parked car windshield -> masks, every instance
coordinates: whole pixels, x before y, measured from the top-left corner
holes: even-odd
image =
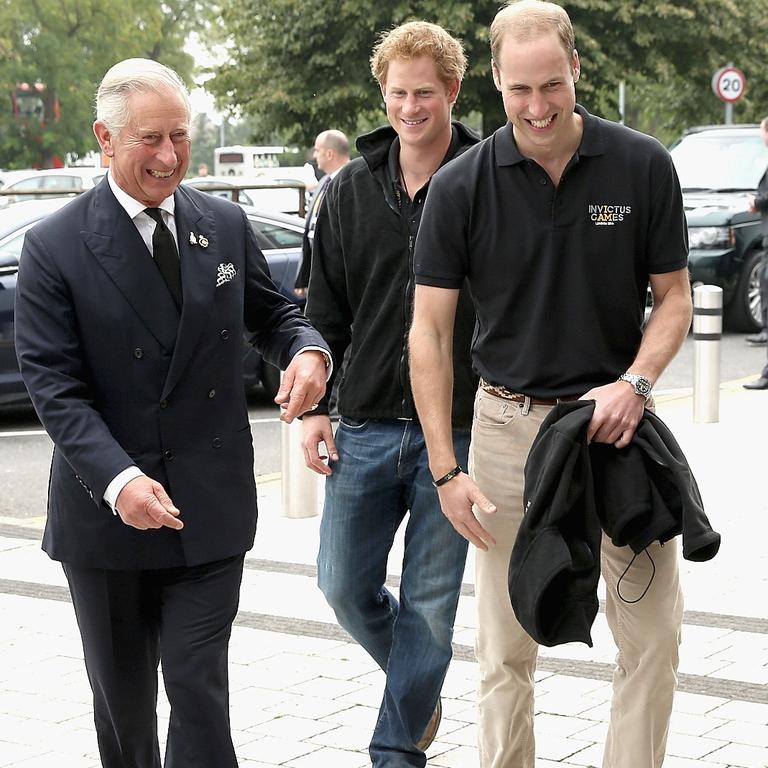
[[[683,190],[688,192],[697,191],[755,190],[760,179],[768,164],[768,149],[760,138],[759,129],[753,131],[710,131],[689,134],[670,150]]]
[[[302,243],[303,232],[293,230],[274,222],[251,220],[267,244],[268,249],[300,248]],[[264,245],[260,242],[260,247],[264,250]]]

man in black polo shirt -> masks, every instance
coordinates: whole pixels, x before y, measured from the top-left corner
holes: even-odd
[[[623,447],[631,441],[653,383],[680,347],[691,320],[685,223],[679,186],[669,155],[656,140],[589,114],[574,102],[580,67],[568,14],[554,3],[523,0],[500,10],[491,27],[493,76],[510,122],[433,177],[417,241],[415,315],[410,336],[413,390],[444,512],[459,532],[477,546],[478,655],[481,673],[479,738],[482,768],[534,768],[533,685],[537,646],[516,621],[508,596],[507,577],[510,554],[522,515],[523,468],[538,427],[559,398],[586,398],[597,402],[587,439]],[[675,546],[653,546],[628,569],[633,552],[604,541],[602,571],[607,583],[606,614],[619,648],[612,713],[605,751],[604,768],[645,768],[662,765],[675,685],[682,606]],[[482,378],[476,401],[470,461],[472,478],[459,471],[449,438],[451,377],[450,342],[458,289],[467,277],[478,316],[472,359]],[[645,294],[650,281],[654,310],[643,333]],[[651,581],[643,600],[628,604],[616,596],[619,578],[624,599],[635,599]]]

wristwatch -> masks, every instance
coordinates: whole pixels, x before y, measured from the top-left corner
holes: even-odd
[[[626,381],[632,385],[636,394],[642,396],[647,400],[651,395],[652,392],[653,382],[647,378],[641,375],[626,372],[618,377],[618,381]]]

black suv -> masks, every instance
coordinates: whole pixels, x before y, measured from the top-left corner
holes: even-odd
[[[755,193],[758,183],[768,164],[768,149],[763,142],[758,125],[722,125],[691,128],[672,147],[670,151],[682,185],[689,237],[689,267],[693,286],[703,283],[723,287],[724,319],[729,328],[737,331],[752,332],[760,329],[759,265],[762,247],[762,238],[759,215],[748,212],[747,195]]]

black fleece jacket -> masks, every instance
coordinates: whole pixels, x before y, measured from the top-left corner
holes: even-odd
[[[335,361],[334,377],[341,371],[338,395],[338,413],[351,418],[417,418],[410,383],[407,345],[414,296],[413,251],[426,188],[410,201],[398,181],[399,138],[392,127],[384,127],[358,138],[356,145],[361,156],[346,164],[328,188],[316,224],[306,315],[330,345]],[[455,325],[453,357],[454,366],[453,426],[460,429],[470,429],[477,376],[472,372],[470,348],[476,318],[466,287],[461,291]],[[480,139],[460,123],[453,122],[453,138],[443,165]],[[328,413],[327,394],[316,413]]]
[[[586,444],[586,430],[594,410],[594,400],[560,404],[545,418],[533,443],[525,466],[524,515],[513,549],[509,567],[509,593],[519,623],[537,643],[550,646],[578,640],[592,646],[590,630],[598,609],[597,588],[600,572],[601,535],[604,530],[616,546],[629,546],[637,555],[654,541],[665,543],[682,532],[683,556],[690,561],[704,561],[713,558],[719,549],[720,535],[713,531],[704,511],[698,487],[679,445],[663,421],[647,409],[629,446],[622,449],[599,443]]]

